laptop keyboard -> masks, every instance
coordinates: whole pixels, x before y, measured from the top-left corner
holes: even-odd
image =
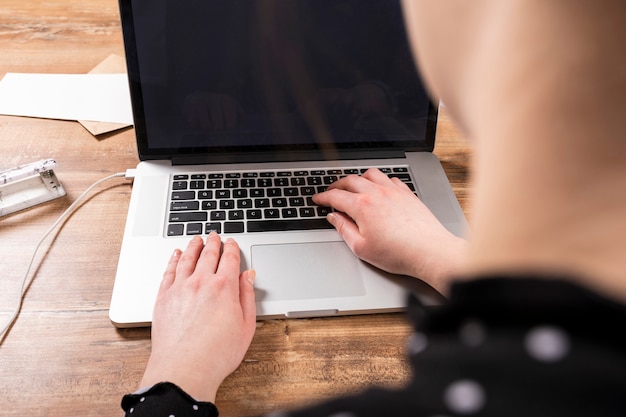
[[[310,170],[267,170],[236,172],[220,172],[177,174],[172,176],[166,236],[178,236],[207,234],[213,231],[220,233],[237,233],[299,230],[332,229],[325,216],[333,209],[316,205],[312,200],[313,195],[324,190],[336,180],[351,174],[361,174],[368,169],[360,168],[334,168]],[[417,195],[415,184],[406,166],[378,167],[387,176],[400,178]]]

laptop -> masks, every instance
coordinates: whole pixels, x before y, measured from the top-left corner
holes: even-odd
[[[427,305],[439,303],[440,295],[417,279],[390,275],[356,258],[325,218],[329,208],[315,206],[310,197],[339,178],[375,167],[406,182],[448,229],[459,236],[465,231],[465,219],[438,159],[433,154],[437,112],[424,89],[409,49],[399,0],[119,0],[139,160],[137,165],[110,307],[110,320],[118,327],[146,326],[151,324],[153,307],[165,266],[174,248],[185,248],[192,235],[207,235],[212,230],[236,240],[241,248],[241,269],[254,268],[258,319],[310,317],[402,311],[406,307],[406,284],[410,284]]]

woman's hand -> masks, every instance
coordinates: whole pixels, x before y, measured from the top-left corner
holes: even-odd
[[[140,386],[145,387],[164,381],[175,383],[197,400],[214,402],[217,390],[224,379],[239,366],[252,340],[256,326],[256,312],[253,283],[255,275],[253,269],[240,273],[240,254],[238,244],[230,238],[223,245],[219,236],[213,232],[206,238],[206,246],[200,237],[194,237],[184,252],[176,250],[172,256],[165,271],[155,306],[152,327],[152,352]]]
[[[327,191],[313,196],[314,202],[321,205],[332,207],[338,211],[328,214],[328,220],[337,230],[356,256],[373,265],[389,272],[417,277],[423,280],[442,293],[446,292],[449,278],[456,273],[465,250],[466,242],[448,231],[406,185],[396,178],[390,178],[377,169],[370,169],[361,176],[352,175],[339,180],[332,184]]]

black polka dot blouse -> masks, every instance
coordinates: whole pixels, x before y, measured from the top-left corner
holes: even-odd
[[[533,277],[489,277],[478,280],[459,282],[453,286],[449,300],[444,307],[423,308],[415,297],[410,297],[408,314],[414,324],[414,331],[407,341],[407,350],[412,366],[413,378],[405,388],[398,390],[372,388],[358,395],[334,399],[307,409],[274,412],[270,417],[360,417],[379,416],[435,417],[476,416],[487,417],[626,416],[626,307],[564,280]],[[156,417],[217,416],[219,411],[213,404],[196,401],[173,384],[161,383],[144,392],[125,396],[121,404],[127,416],[152,416]]]

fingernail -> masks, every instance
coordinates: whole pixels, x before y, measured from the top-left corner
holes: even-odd
[[[175,249],[172,254],[171,257],[172,261],[173,260],[177,258],[181,255],[181,253],[180,249]]]
[[[256,277],[256,271],[253,269],[247,271],[246,278],[251,285],[255,285],[254,284]]]

